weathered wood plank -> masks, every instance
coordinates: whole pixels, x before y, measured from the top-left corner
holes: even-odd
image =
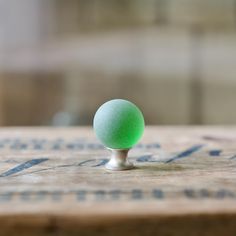
[[[170,235],[222,235],[224,231],[229,235],[235,235],[236,231],[234,225],[236,217],[236,174],[235,170],[236,162],[236,150],[235,146],[236,136],[236,127],[147,127],[143,140],[130,153],[130,160],[134,162],[137,168],[129,171],[113,172],[105,170],[104,166],[109,157],[109,152],[102,147],[95,138],[91,128],[73,128],[69,129],[59,128],[1,128],[0,134],[0,223],[3,235],[16,234],[30,235],[33,231],[38,235],[51,235],[55,234],[64,235],[88,235],[92,233],[99,235],[106,233],[112,235],[126,234],[131,235],[147,235],[151,234]]]

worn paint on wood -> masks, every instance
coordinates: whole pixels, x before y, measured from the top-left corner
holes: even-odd
[[[39,235],[60,233],[62,235],[79,233],[85,235],[93,233],[99,235],[103,232],[113,235],[123,234],[136,235],[147,235],[146,232],[173,235],[223,235],[223,229],[227,229],[228,235],[235,235],[236,231],[233,225],[236,219],[236,146],[236,128],[228,127],[147,127],[143,138],[139,144],[130,151],[129,159],[135,163],[136,169],[127,171],[115,172],[107,171],[104,167],[109,158],[109,153],[96,139],[91,128],[54,129],[50,128],[1,128],[0,134],[0,223],[3,234],[16,234],[20,232],[27,235],[36,230]]]

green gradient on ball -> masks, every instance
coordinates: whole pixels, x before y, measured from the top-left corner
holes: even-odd
[[[107,102],[102,105],[97,111],[94,117],[93,126],[96,134],[98,138],[106,147],[116,149],[126,149],[130,148],[136,144],[139,140],[143,134],[145,125],[143,116],[141,112],[136,105],[128,101],[120,99],[116,99]]]

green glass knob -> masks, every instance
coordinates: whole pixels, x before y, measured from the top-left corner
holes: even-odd
[[[122,154],[116,151],[121,149],[124,153],[124,150],[128,150],[136,144],[139,140],[143,134],[145,125],[144,120],[142,113],[137,106],[130,102],[126,100],[118,99],[114,99],[103,104],[97,111],[94,117],[93,125],[96,135],[101,142],[108,148],[113,150],[113,154],[114,158],[117,158],[117,162],[122,160],[118,160],[123,158],[125,162],[124,154],[120,155]],[[125,166],[124,167],[117,167],[117,169],[125,169]],[[123,162],[124,165],[128,163]]]
[[[100,107],[97,111],[95,115],[93,124],[95,132],[99,140],[107,147],[114,149],[126,149],[130,148],[136,144],[142,136],[144,129],[144,119],[142,114],[138,107],[132,103],[128,101],[120,99],[116,99],[107,102]]]

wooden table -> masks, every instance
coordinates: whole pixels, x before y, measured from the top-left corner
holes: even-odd
[[[0,217],[1,235],[57,235],[132,235],[236,235],[236,127],[147,127],[142,140],[129,154],[129,160],[135,163],[136,169],[127,171],[113,172],[105,170],[104,166],[108,160],[110,154],[96,139],[90,127],[82,128],[1,128],[0,134]]]

